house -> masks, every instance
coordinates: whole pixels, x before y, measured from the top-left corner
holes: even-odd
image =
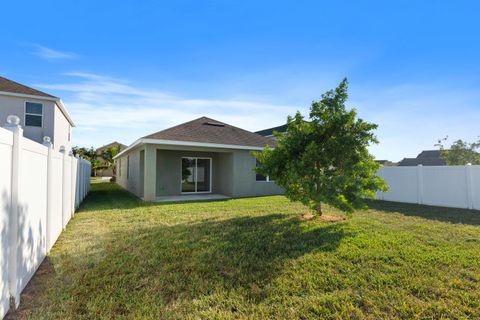
[[[75,126],[64,104],[59,98],[43,92],[2,77],[0,77],[0,125],[3,126],[6,122],[8,116],[13,115],[18,116],[20,120],[20,124],[24,130],[23,135],[28,138],[42,144],[44,136],[49,136],[53,145],[54,149],[59,150],[60,146],[64,146],[66,150],[71,150],[71,129]]]
[[[254,132],[262,136],[266,137],[273,138],[273,132],[285,133],[287,131],[288,125],[289,124],[285,124],[283,125],[262,130]]]
[[[405,158],[398,163],[398,166],[415,166],[419,165],[430,166],[446,166],[446,161],[441,157],[440,150],[425,150],[420,153],[416,158]]]
[[[397,166],[398,164],[393,162],[389,160],[375,160],[375,162],[376,162],[383,166]]]
[[[109,168],[109,166],[106,160],[102,156],[104,152],[110,148],[116,148],[120,151],[121,151],[127,148],[127,146],[123,144],[116,141],[113,142],[108,144],[100,147],[95,150],[96,155],[96,159],[98,163],[95,176],[108,177],[114,176],[112,168]]]
[[[262,150],[266,145],[275,146],[275,140],[227,124],[207,117],[202,117],[141,138],[125,149],[115,157],[117,161],[117,183],[124,188],[147,201],[165,201],[211,199],[219,199],[231,197],[244,197],[274,195],[283,193],[282,189],[267,177],[255,174],[256,159],[251,152]]]

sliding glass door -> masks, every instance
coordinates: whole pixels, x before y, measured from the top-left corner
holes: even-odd
[[[212,162],[211,158],[187,157],[182,157],[182,168],[181,193],[206,193],[211,192],[211,172]]]

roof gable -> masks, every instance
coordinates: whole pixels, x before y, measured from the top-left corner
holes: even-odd
[[[206,143],[232,145],[260,147],[265,147],[266,145],[275,146],[276,142],[272,139],[264,137],[255,133],[236,127],[227,124],[207,117],[203,117],[169,128],[144,137],[146,139],[154,139]]]
[[[0,91],[18,94],[22,94],[36,96],[59,99],[57,97],[32,88],[16,82],[0,76]]]

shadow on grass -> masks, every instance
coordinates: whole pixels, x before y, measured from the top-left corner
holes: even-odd
[[[480,225],[480,211],[463,209],[432,206],[394,202],[376,200],[378,201],[367,201],[367,205],[371,209],[388,212],[394,212],[402,214],[406,216],[414,216],[437,221],[473,225]]]
[[[138,303],[148,301],[157,305],[167,305],[180,301],[191,300],[220,292],[239,292],[245,299],[256,302],[261,301],[268,293],[268,284],[285,270],[285,265],[290,261],[309,253],[321,251],[328,252],[336,250],[343,238],[353,235],[345,231],[344,224],[303,224],[295,217],[274,213],[263,216],[242,217],[225,220],[208,220],[192,224],[160,225],[124,232],[112,233],[110,246],[100,262],[74,277],[78,283],[71,286],[69,294],[76,303],[70,306],[77,315],[88,314],[88,305],[94,301],[108,301],[112,295],[116,297],[115,303],[119,310],[131,310]],[[80,260],[85,257],[76,257]]]

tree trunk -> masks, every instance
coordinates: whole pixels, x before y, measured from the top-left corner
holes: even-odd
[[[322,214],[322,210],[321,203],[318,203],[316,206],[316,212],[318,216],[321,216]]]

